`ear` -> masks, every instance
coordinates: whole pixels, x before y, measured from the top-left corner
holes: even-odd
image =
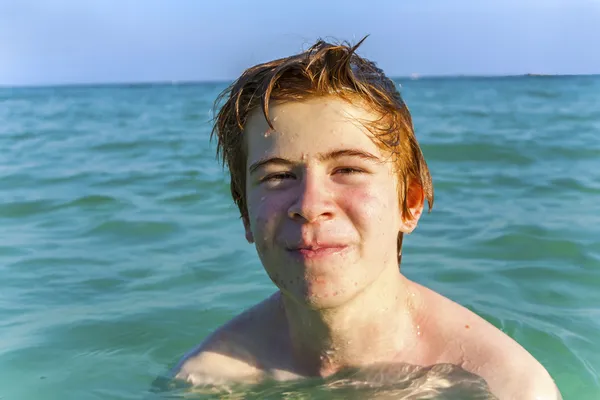
[[[254,239],[253,234],[251,230],[249,221],[248,216],[243,216],[242,219],[245,231],[245,237],[247,241],[251,244],[254,243]]]
[[[402,218],[400,231],[406,233],[411,233],[416,228],[424,207],[424,196],[425,194],[421,185],[417,181],[412,180],[408,188],[406,196],[407,207],[410,211],[411,215],[402,215]]]

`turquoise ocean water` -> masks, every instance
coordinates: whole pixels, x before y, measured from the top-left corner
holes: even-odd
[[[0,88],[0,399],[147,399],[178,397],[181,390],[158,394],[152,391],[153,384],[188,350],[219,325],[272,292],[274,288],[263,271],[253,248],[245,242],[238,212],[230,199],[227,180],[209,141],[212,102],[225,83],[183,85],[131,85],[88,87]],[[448,78],[441,79],[397,80],[414,118],[416,130],[433,176],[436,199],[433,213],[424,216],[418,229],[406,239],[402,270],[407,276],[472,309],[519,342],[547,367],[566,399],[600,400],[600,77],[572,77]],[[264,388],[262,398],[277,398],[277,388]],[[318,381],[296,391],[315,392]]]

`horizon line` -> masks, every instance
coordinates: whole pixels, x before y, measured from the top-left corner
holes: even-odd
[[[199,79],[197,80],[159,80],[137,81],[120,81],[88,82],[45,83],[17,84],[4,84],[0,83],[0,89],[6,89],[68,87],[98,87],[131,86],[146,86],[155,85],[160,86],[169,85],[178,86],[209,84],[227,84],[232,83],[235,79]],[[600,75],[600,73],[572,74],[525,73],[505,74],[425,74],[413,73],[409,75],[388,76],[391,80],[397,80],[401,79],[416,80],[458,78],[503,78],[526,77],[587,77]]]

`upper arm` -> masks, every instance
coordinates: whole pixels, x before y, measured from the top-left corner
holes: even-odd
[[[536,363],[525,363],[519,368],[511,371],[512,379],[508,378],[504,387],[500,382],[495,383],[497,390],[495,394],[502,400],[506,399],[525,400],[563,400],[558,388],[554,381],[542,365]]]
[[[537,374],[536,378],[532,380],[529,391],[528,390],[529,396],[532,400],[562,400],[561,394],[557,386],[553,380],[544,369],[543,373]]]
[[[246,383],[254,383],[263,375],[261,363],[263,351],[261,345],[264,338],[261,329],[269,323],[264,323],[265,317],[260,315],[271,315],[261,311],[264,306],[261,302],[260,304],[239,315],[212,333],[197,347],[185,355],[172,374],[176,379],[186,381],[194,386],[203,385],[218,385],[235,382]]]
[[[174,378],[188,382],[194,386],[205,385],[222,385],[233,382],[248,383],[252,383],[257,381],[259,373],[257,368],[242,360],[236,359],[230,356],[212,351],[200,351],[200,352],[186,359],[178,366],[174,372]]]
[[[490,333],[482,336],[487,338],[483,344],[470,349],[468,345],[465,346],[473,356],[473,358],[467,358],[467,362],[463,363],[463,367],[470,372],[477,374],[485,379],[492,393],[501,400],[562,400],[560,393],[554,381],[545,368],[529,353],[515,341],[506,336]]]

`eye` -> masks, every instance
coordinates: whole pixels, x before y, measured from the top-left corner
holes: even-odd
[[[339,168],[335,170],[335,173],[340,173],[344,175],[348,175],[360,173],[363,173],[364,171],[360,169],[349,167],[342,167],[344,168]]]
[[[282,181],[286,179],[294,178],[294,177],[291,173],[287,172],[277,172],[279,173],[275,173],[268,175],[261,180],[263,182],[278,182]]]

